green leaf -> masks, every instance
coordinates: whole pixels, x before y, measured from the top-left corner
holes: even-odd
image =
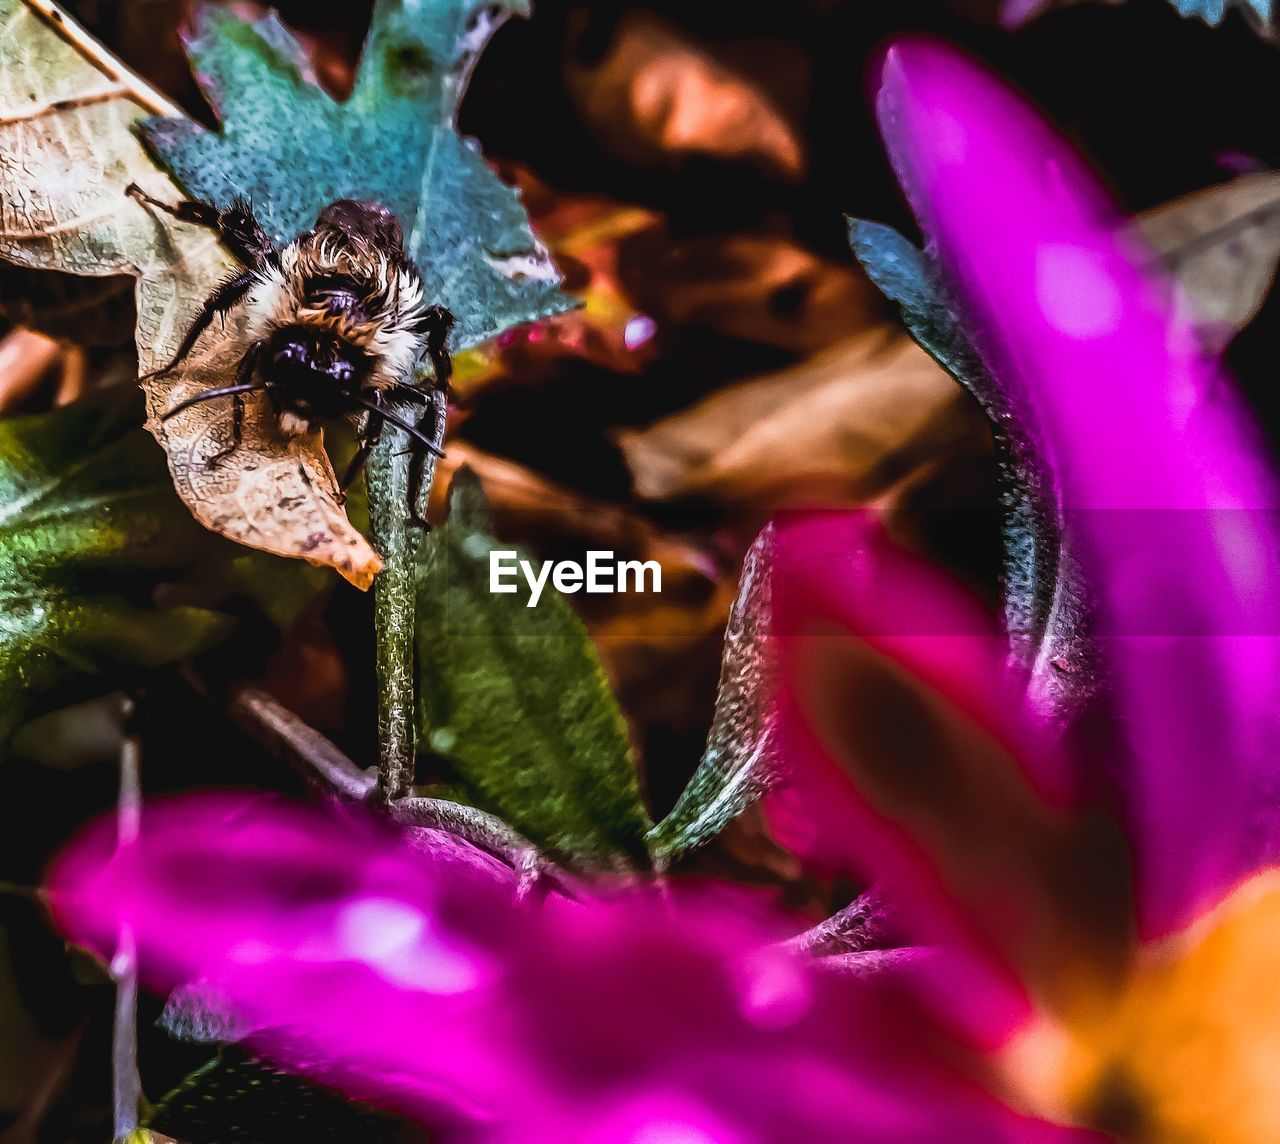
[[[446,757],[477,806],[500,816],[528,838],[558,854],[595,864],[619,858],[645,861],[644,835],[651,825],[641,800],[626,726],[586,630],[559,593],[549,588],[531,609],[526,585],[511,595],[490,592],[490,551],[515,549],[492,538],[488,510],[478,479],[464,466],[452,481],[449,522],[431,533],[419,566],[417,632],[419,664],[418,722],[419,746]]]
[[[771,566],[774,532],[771,524],[757,537],[744,562],[737,599],[729,619],[714,717],[703,759],[670,814],[649,833],[647,841],[655,860],[662,866],[710,840],[772,787],[778,775],[774,740],[773,677],[766,643],[771,621]]]
[[[477,344],[512,326],[567,309],[572,303],[559,290],[560,277],[546,251],[534,238],[516,192],[502,183],[455,127],[457,108],[476,58],[492,34],[512,12],[527,13],[524,0],[378,0],[353,92],[346,102],[335,101],[305,73],[304,53],[275,17],[248,23],[220,8],[202,8],[188,50],[201,85],[221,118],[222,131],[216,134],[187,119],[151,119],[143,128],[154,152],[192,194],[225,206],[236,194],[248,194],[271,236],[283,243],[309,228],[324,205],[341,198],[376,199],[392,209],[404,225],[409,253],[422,270],[429,297],[448,306],[458,319],[455,349]]]
[[[337,1093],[276,1070],[234,1046],[224,1046],[217,1056],[188,1076],[159,1101],[147,1119],[148,1127],[191,1144],[360,1144],[385,1144],[422,1138],[396,1117],[347,1100]]]
[[[0,421],[0,742],[5,742],[29,712],[56,699],[85,690],[99,674],[107,676],[103,691],[119,685],[119,672],[131,667],[153,667],[183,658],[218,640],[229,630],[227,618],[198,607],[158,607],[151,598],[158,574],[190,563],[204,536],[175,497],[160,453],[138,427],[140,396],[132,392],[81,402],[49,414]]]
[[[1051,474],[1041,462],[1034,427],[1016,414],[968,334],[965,316],[933,259],[888,226],[850,218],[849,235],[852,248],[873,282],[898,306],[910,336],[979,402],[991,423],[1000,475],[1003,517],[1003,622],[1010,639],[1012,659],[1025,676],[1033,706],[1048,718],[1063,721],[1079,710],[1097,682],[1088,635],[1087,599],[1077,564],[1063,541],[1062,510]]]

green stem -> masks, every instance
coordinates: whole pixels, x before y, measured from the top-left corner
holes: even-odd
[[[414,781],[415,735],[415,568],[423,531],[411,522],[409,514],[410,437],[401,430],[387,424],[370,459],[367,477],[372,540],[385,564],[374,585],[379,754],[377,796],[384,803],[411,793]],[[432,409],[435,421],[433,439],[440,445],[445,432],[446,402],[437,394]],[[424,514],[436,463],[430,458],[423,483],[419,511]],[[424,421],[431,425],[430,411]]]

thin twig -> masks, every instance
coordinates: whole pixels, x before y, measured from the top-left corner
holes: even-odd
[[[536,889],[553,886],[572,897],[582,897],[585,891],[579,882],[541,853],[538,847],[501,819],[480,809],[446,800],[421,797],[408,797],[392,802],[388,808],[392,817],[404,826],[441,831],[462,839],[513,868],[519,876],[517,898],[528,898]]]
[[[142,1092],[137,1057],[137,999],[138,989],[136,947],[132,928],[126,920],[119,928],[116,951],[109,968],[117,986],[112,1041],[113,1115],[115,1139],[123,1139],[137,1128]],[[122,853],[135,846],[139,833],[141,810],[140,764],[140,743],[132,728],[133,700],[125,699],[123,712],[125,729],[121,744],[119,766],[120,773],[117,812],[117,849]]]
[[[439,830],[459,837],[500,859],[517,869],[530,851],[536,852],[535,846],[502,820],[479,809],[445,800],[423,797],[408,797],[394,801],[389,808],[393,818],[404,825]]]
[[[359,767],[331,741],[281,704],[267,692],[253,686],[240,686],[234,691],[227,708],[230,719],[257,742],[288,762],[305,781],[316,783],[353,801],[365,801],[373,791],[376,781],[372,775]]]
[[[25,0],[26,6],[52,29],[69,43],[88,61],[121,86],[123,93],[156,116],[186,118],[183,110],[154,88],[109,51],[50,0]]]
[[[374,791],[376,780],[323,735],[262,690],[248,685],[236,689],[227,708],[230,718],[253,739],[286,761],[304,780],[353,801],[367,801]],[[429,830],[457,837],[516,871],[521,881],[517,893],[523,896],[539,885],[551,885],[571,895],[580,896],[581,886],[540,852],[536,846],[496,816],[473,807],[441,799],[410,797],[387,803],[387,811],[396,822],[410,830]]]

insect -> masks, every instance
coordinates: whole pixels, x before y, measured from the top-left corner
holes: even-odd
[[[242,270],[213,289],[170,362],[148,376],[166,375],[186,358],[210,323],[243,302],[245,345],[232,382],[185,398],[162,414],[165,420],[198,403],[230,396],[233,402],[232,441],[205,463],[215,467],[241,444],[246,393],[265,392],[284,435],[311,434],[336,417],[365,414],[357,449],[341,483],[345,490],[363,468],[386,422],[405,430],[410,439],[410,518],[426,526],[417,509],[428,454],[443,455],[423,426],[434,407],[431,391],[412,383],[415,367],[424,355],[432,363],[435,388],[447,394],[452,367],[446,344],[455,319],[445,307],[427,303],[420,272],[405,253],[402,226],[391,211],[376,202],[339,200],[320,212],[313,228],[279,249],[259,225],[247,200],[237,199],[225,210],[200,201],[161,202],[131,184],[127,193],[180,219],[211,227],[243,265]],[[429,412],[413,424],[400,410],[405,402],[424,406]]]

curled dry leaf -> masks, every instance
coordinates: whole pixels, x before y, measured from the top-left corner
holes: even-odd
[[[569,91],[603,145],[629,165],[672,168],[695,156],[745,163],[781,180],[797,181],[805,174],[806,158],[801,136],[784,105],[800,108],[802,87],[794,82],[797,74],[803,79],[803,61],[782,57],[786,51],[773,42],[754,52],[744,45],[741,71],[727,56],[692,43],[671,25],[654,15],[632,12],[621,17],[608,52],[598,62],[569,68]],[[765,78],[777,80],[764,88]]]
[[[182,117],[181,111],[135,76],[47,0],[0,0],[0,256],[25,267],[105,278],[128,274],[136,279],[138,369],[144,374],[168,362],[208,293],[235,265],[210,231],[145,208],[125,192],[131,182],[165,202],[185,197],[175,183],[152,162],[134,128],[146,116]],[[243,444],[216,469],[206,469],[205,460],[230,433],[230,403],[209,401],[168,422],[160,418],[174,402],[208,384],[215,368],[225,366],[229,335],[214,326],[185,366],[146,384],[148,427],[165,450],[180,495],[200,524],[258,549],[332,566],[358,587],[368,587],[381,564],[378,555],[348,521],[339,503],[335,479],[319,438],[288,440],[261,432],[262,418],[248,418]]]
[[[723,389],[690,408],[642,430],[622,432],[618,438],[641,496],[655,501],[690,496],[766,511],[778,505],[813,498],[828,498],[843,503],[866,503],[882,496],[940,453],[989,451],[989,433],[980,410],[918,346],[894,327],[882,326],[864,331],[803,363]]]
[[[1134,228],[1159,258],[1160,266],[1175,279],[1178,290],[1177,316],[1195,322],[1208,350],[1220,352],[1259,311],[1273,283],[1280,252],[1280,172],[1266,171],[1241,177],[1179,198],[1138,216]]]
[[[242,444],[214,467],[207,461],[231,443],[230,408],[210,410],[210,405],[230,406],[230,401],[199,403],[164,421],[163,411],[199,392],[224,384],[234,376],[244,343],[238,335],[242,314],[232,313],[225,329],[215,323],[179,368],[148,383],[148,429],[165,445],[178,494],[205,526],[240,543],[334,567],[357,587],[368,588],[381,562],[364,537],[349,524],[337,501],[336,478],[318,434],[303,439],[283,437],[264,394],[251,394],[246,402]]]

